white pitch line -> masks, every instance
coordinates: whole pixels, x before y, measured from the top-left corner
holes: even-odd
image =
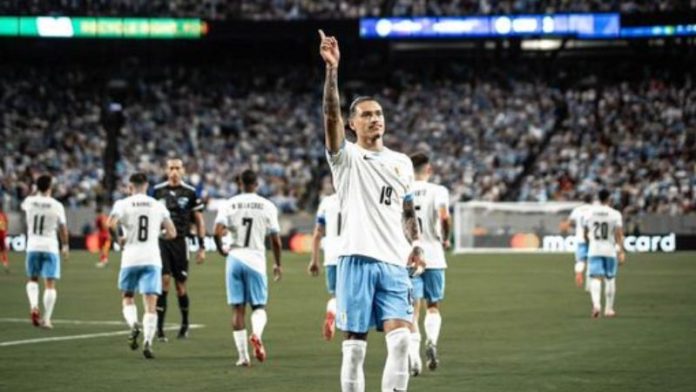
[[[122,335],[127,335],[131,332],[127,330],[125,331],[120,331],[99,333],[75,335],[30,339],[24,340],[0,342],[0,347],[4,347],[28,344],[59,341],[76,340],[88,339],[102,337],[106,337]],[[194,329],[203,328],[205,325],[197,324],[193,324],[188,327]],[[179,328],[178,326],[169,326],[164,328],[164,330],[175,330]],[[0,319],[0,321],[5,320],[9,320],[7,319]],[[119,325],[123,325],[123,323],[119,323]],[[77,322],[77,320],[72,320],[73,321]],[[72,321],[70,320],[64,320],[67,321]]]
[[[51,323],[58,324],[62,324],[85,325],[102,325],[117,326],[121,326],[125,325],[125,321],[92,321],[72,320],[68,320],[54,319]],[[4,322],[13,323],[25,323],[29,324],[30,320],[27,318],[0,318],[0,323]]]

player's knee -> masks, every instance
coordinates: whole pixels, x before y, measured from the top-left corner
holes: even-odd
[[[389,352],[394,353],[398,355],[404,355],[408,352],[410,341],[410,330],[403,328],[399,328],[387,333],[386,338]]]

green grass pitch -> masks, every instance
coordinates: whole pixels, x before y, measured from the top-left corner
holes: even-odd
[[[616,319],[591,320],[589,295],[574,287],[571,255],[474,255],[450,256],[440,344],[441,368],[410,380],[410,391],[564,391],[693,391],[696,384],[696,254],[690,253],[666,255],[629,255],[628,264],[619,271]],[[311,278],[305,272],[308,255],[284,254],[284,280],[270,284],[269,320],[264,337],[269,356],[267,362],[248,368],[235,368],[236,355],[230,327],[230,312],[225,303],[224,264],[220,256],[210,253],[205,264],[190,267],[191,322],[205,326],[192,331],[189,340],[155,344],[156,361],[145,361],[139,351],[129,351],[124,335],[6,346],[2,343],[20,340],[114,332],[126,329],[116,325],[67,324],[59,320],[121,320],[120,297],[117,289],[118,255],[113,254],[108,269],[95,269],[96,256],[77,252],[63,266],[63,279],[59,281],[54,331],[33,328],[29,323],[22,254],[11,254],[12,273],[0,275],[0,391],[252,391],[256,392],[339,391],[340,337],[329,343],[322,340],[320,331],[327,297],[323,278]],[[378,391],[386,352],[383,335],[371,333],[365,367],[367,391]],[[178,323],[179,317],[175,295],[170,293],[167,323]]]

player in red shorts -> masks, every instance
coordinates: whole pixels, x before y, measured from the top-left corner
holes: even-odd
[[[111,244],[111,236],[108,227],[107,223],[108,217],[103,211],[101,207],[97,207],[96,212],[97,215],[95,221],[95,225],[97,229],[99,252],[99,262],[97,263],[97,267],[103,267],[107,265],[108,261],[109,252]]]
[[[0,259],[2,262],[3,266],[6,271],[9,271],[8,252],[6,242],[6,238],[8,226],[8,220],[6,215],[3,210],[2,203],[0,203]]]

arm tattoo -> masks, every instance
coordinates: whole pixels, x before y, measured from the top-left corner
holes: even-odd
[[[335,121],[340,115],[340,108],[337,77],[337,69],[333,68],[327,67],[325,85],[324,84],[323,107],[324,115],[328,121]]]
[[[416,215],[413,201],[404,201],[403,206],[403,220],[402,218],[404,232],[408,240],[412,242],[420,238],[420,232]]]

